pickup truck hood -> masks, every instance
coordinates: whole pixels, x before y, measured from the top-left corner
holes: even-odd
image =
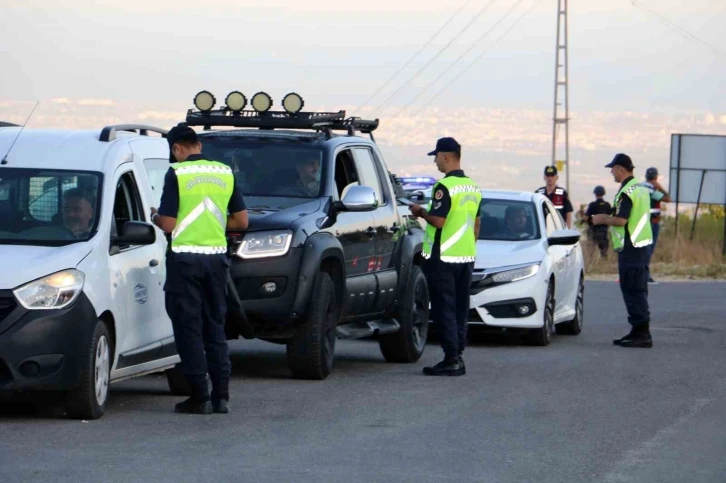
[[[321,205],[321,201],[317,199],[310,200],[303,203],[290,206],[280,206],[274,202],[260,203],[256,203],[260,199],[256,199],[248,204],[249,222],[248,231],[274,230],[285,229],[289,228],[294,222],[302,217],[318,211]],[[274,200],[273,197],[268,200]]]
[[[0,260],[4,260],[0,272],[0,289],[13,289],[32,281],[64,269],[74,268],[90,253],[92,246],[90,242],[78,242],[66,246],[58,247],[18,245],[0,245]]]
[[[475,269],[494,268],[523,264],[540,262],[544,257],[544,253],[541,240],[517,241],[506,241],[478,240],[476,244],[477,256],[475,264]]]

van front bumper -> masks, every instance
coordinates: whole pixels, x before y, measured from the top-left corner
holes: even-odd
[[[87,346],[97,321],[95,310],[83,292],[72,305],[63,309],[37,310],[27,310],[13,299],[12,291],[2,290],[0,296],[6,310],[0,313],[0,387],[0,393],[36,390],[67,390],[79,385],[82,367],[87,363]]]

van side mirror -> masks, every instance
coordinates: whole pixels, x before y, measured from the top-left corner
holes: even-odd
[[[567,229],[563,229],[559,230],[555,230],[547,239],[550,246],[561,245],[567,246],[576,244],[580,239],[581,235],[579,231],[575,230]]]
[[[156,232],[153,226],[149,223],[137,221],[128,221],[122,226],[120,235],[112,238],[112,243],[116,245],[150,245],[156,243]]]

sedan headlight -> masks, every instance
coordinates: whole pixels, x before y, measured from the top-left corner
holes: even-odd
[[[75,301],[81,292],[83,288],[85,278],[83,272],[73,269],[68,269],[45,277],[27,284],[13,291],[13,293],[24,308],[33,310],[40,309],[60,309],[66,307]]]
[[[534,264],[528,266],[506,271],[500,272],[493,275],[492,278],[495,283],[505,283],[519,281],[533,276],[539,272],[539,264]]]
[[[288,251],[292,240],[292,231],[287,230],[283,231],[277,231],[255,232],[245,234],[243,241],[236,252],[236,255],[244,259],[261,258],[279,256],[285,255]]]

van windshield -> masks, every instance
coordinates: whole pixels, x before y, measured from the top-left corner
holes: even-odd
[[[10,168],[2,167],[0,171],[0,244],[22,244],[52,246],[59,246],[88,240],[95,234],[98,218],[98,210],[100,199],[101,173],[80,171]]]

